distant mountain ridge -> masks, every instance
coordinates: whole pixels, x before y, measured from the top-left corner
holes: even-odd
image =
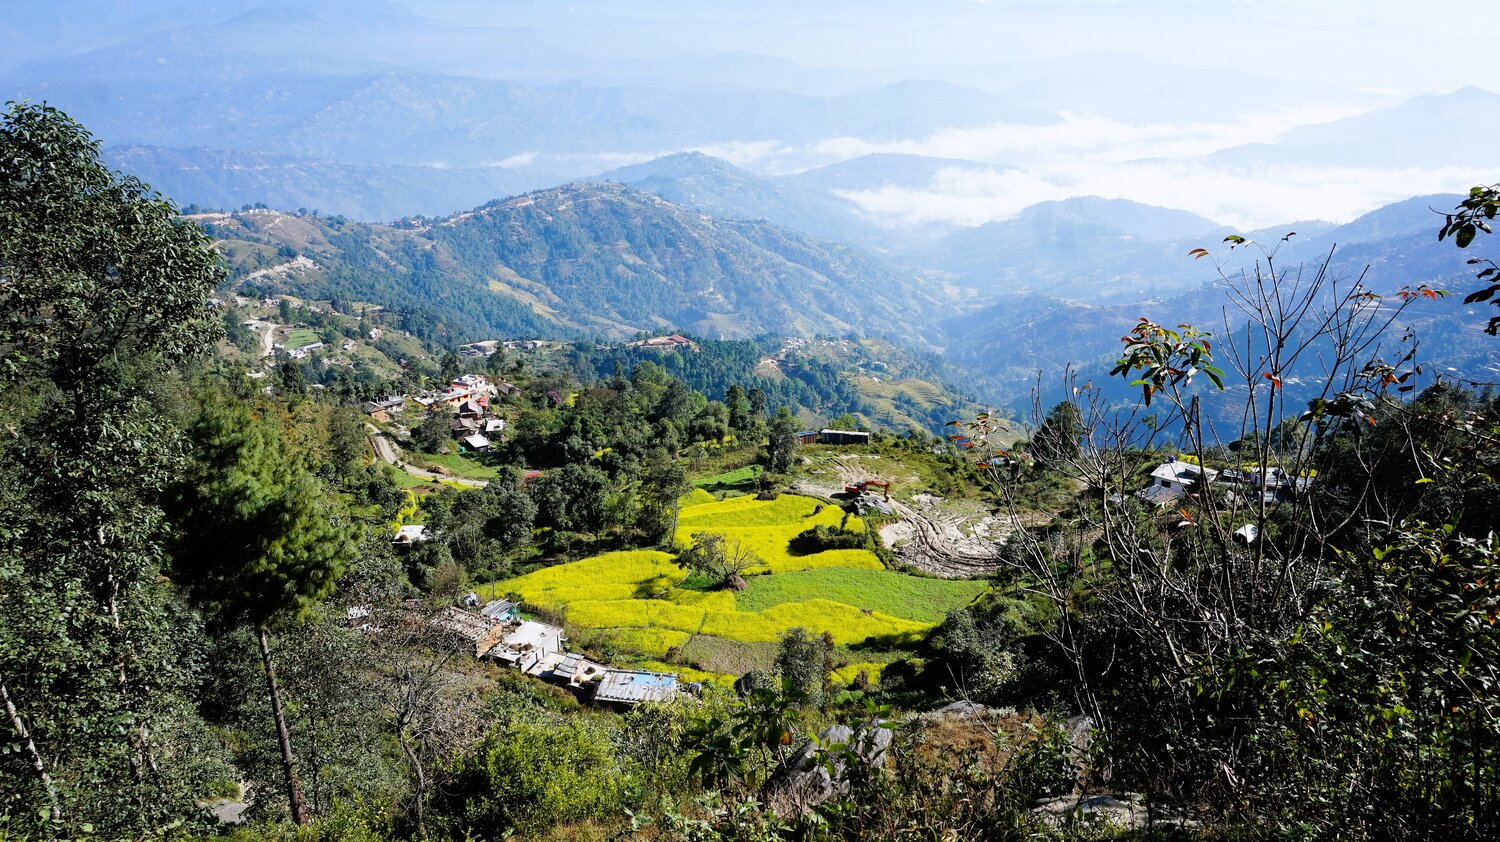
[[[798,336],[860,334],[925,344],[920,326],[932,322],[945,303],[924,290],[918,280],[852,247],[812,239],[764,223],[717,219],[618,184],[581,183],[529,193],[421,225],[390,226],[264,213],[204,216],[239,278],[291,254],[306,255],[318,268],[290,270],[278,283],[299,295],[369,301],[395,309],[418,309],[428,314],[452,311],[435,330],[461,342],[516,331],[625,338],[643,330],[684,329],[709,337],[741,338],[770,333]],[[272,218],[291,220],[288,224],[268,225]]]

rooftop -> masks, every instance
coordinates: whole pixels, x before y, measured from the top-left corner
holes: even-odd
[[[630,704],[667,700],[676,695],[677,675],[636,671],[611,670],[606,673],[595,694],[595,700]]]

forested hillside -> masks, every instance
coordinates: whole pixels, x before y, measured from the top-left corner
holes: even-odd
[[[581,184],[532,193],[445,218],[384,226],[276,212],[207,215],[200,218],[230,261],[231,278],[244,278],[303,256],[314,262],[256,276],[253,287],[314,298],[370,301],[406,315],[405,330],[453,343],[486,339],[490,334],[628,337],[645,330],[681,329],[708,336],[743,338],[771,332],[798,335],[861,333],[923,343],[921,325],[929,323],[942,304],[913,278],[854,248],[810,239],[762,223],[713,219],[616,184]]]

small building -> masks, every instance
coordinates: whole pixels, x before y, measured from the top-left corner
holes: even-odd
[[[824,429],[819,432],[818,442],[822,444],[837,445],[869,444],[871,433],[864,431],[857,431]]]
[[[680,349],[697,350],[698,346],[691,340],[679,334],[674,334],[666,336],[649,338],[629,343],[630,347],[648,348],[662,350],[673,350]]]
[[[532,621],[523,621],[500,637],[494,646],[481,653],[481,657],[487,657],[515,667],[523,672],[534,671],[548,656],[560,656],[563,651],[562,645],[565,639],[562,628]]]
[[[481,404],[480,400],[473,397],[471,397],[461,402],[458,406],[457,413],[461,418],[472,419],[477,419],[483,416],[486,412],[486,407]]]
[[[426,526],[419,524],[410,524],[399,527],[392,544],[408,546],[429,539]]]
[[[481,657],[499,644],[504,636],[506,626],[474,612],[455,606],[446,606],[428,619],[428,626],[459,651],[472,652],[475,657]]]
[[[490,440],[481,434],[475,433],[462,438],[462,440],[465,446],[471,450],[477,452],[487,451],[491,445]]]
[[[1185,493],[1193,486],[1201,481],[1212,483],[1219,474],[1213,469],[1204,469],[1197,465],[1178,460],[1174,457],[1156,468],[1151,475],[1151,484],[1163,488]]]
[[[450,429],[455,437],[462,438],[472,435],[480,431],[480,425],[478,421],[472,418],[457,417],[450,424]]]
[[[1148,503],[1163,507],[1169,505],[1182,497],[1184,492],[1179,490],[1152,484],[1136,492],[1136,496]]]
[[[519,604],[500,598],[485,604],[480,613],[485,616],[499,622],[512,622],[518,619]]]
[[[818,443],[819,434],[818,431],[801,431],[796,434],[800,443],[804,445],[810,445]]]
[[[606,703],[632,706],[648,702],[668,701],[677,695],[677,675],[640,671],[609,670],[604,675],[595,693],[595,701]]]
[[[389,421],[393,416],[401,413],[405,407],[407,397],[403,396],[392,396],[365,403],[363,407],[364,411],[374,419],[381,421]]]
[[[549,676],[554,682],[574,688],[579,688],[601,679],[609,671],[607,666],[592,661],[578,653],[565,653],[563,659],[552,668]]]
[[[487,437],[491,437],[502,434],[507,424],[504,419],[496,418],[491,417],[484,419],[481,430]]]

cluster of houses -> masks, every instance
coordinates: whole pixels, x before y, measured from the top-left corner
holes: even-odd
[[[1231,486],[1229,494],[1249,494],[1252,500],[1257,493],[1267,503],[1283,502],[1301,495],[1311,486],[1311,478],[1294,476],[1280,467],[1270,467],[1264,474],[1257,468],[1244,470],[1207,468],[1172,457],[1152,471],[1149,484],[1135,493],[1138,498],[1159,506],[1170,505],[1191,491],[1216,484]]]
[[[452,436],[468,449],[475,452],[487,450],[495,438],[502,434],[506,426],[505,420],[490,413],[492,401],[516,391],[518,387],[503,381],[491,382],[487,377],[477,374],[466,374],[454,379],[446,388],[421,393],[415,396],[400,395],[386,397],[364,404],[364,411],[375,420],[388,422],[404,411],[410,400],[426,411],[436,411],[452,408],[456,411],[451,425]]]
[[[495,600],[481,605],[476,594],[465,595],[463,605],[447,606],[426,620],[428,626],[464,652],[471,652],[475,658],[512,667],[523,673],[554,683],[597,702],[625,706],[674,699],[679,693],[677,676],[668,673],[615,669],[591,660],[581,654],[566,651],[564,630],[558,626],[520,618],[518,605],[508,600]]]

